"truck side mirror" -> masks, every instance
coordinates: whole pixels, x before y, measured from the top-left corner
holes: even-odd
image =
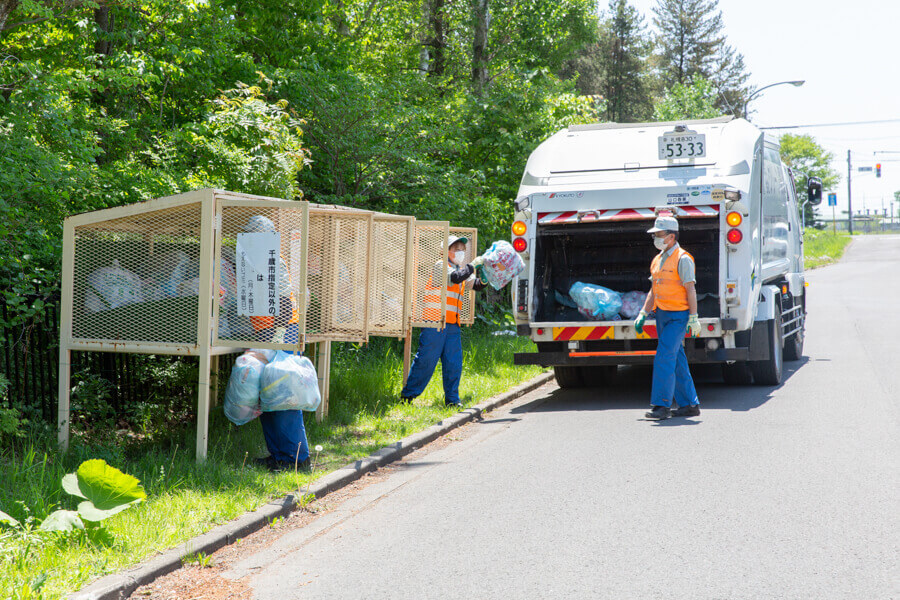
[[[820,204],[822,200],[822,183],[820,179],[816,177],[809,177],[807,183],[808,201],[811,205],[815,206]]]

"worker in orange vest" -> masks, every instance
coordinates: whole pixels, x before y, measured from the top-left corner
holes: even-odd
[[[700,415],[699,402],[683,346],[686,331],[690,332],[691,337],[698,337],[700,329],[697,308],[695,265],[693,257],[678,244],[679,222],[672,216],[657,216],[653,227],[647,231],[653,236],[654,245],[660,252],[653,260],[651,266],[651,290],[634,324],[635,330],[642,334],[644,324],[649,312],[655,307],[658,344],[655,354],[651,396],[651,410],[644,415],[649,419],[663,420],[673,416],[683,417]],[[679,406],[672,411],[673,401]]]
[[[457,407],[461,405],[458,389],[462,371],[462,353],[459,314],[463,295],[469,286],[477,292],[486,286],[474,273],[483,260],[479,256],[470,263],[465,263],[467,237],[449,236],[448,241],[448,260],[451,271],[444,282],[445,265],[439,262],[435,266],[435,271],[427,283],[424,296],[424,318],[430,321],[440,321],[441,299],[441,285],[446,285],[447,297],[445,325],[442,329],[424,328],[420,331],[418,347],[406,383],[401,392],[401,401],[408,402],[420,395],[428,384],[440,359],[442,366],[443,385],[446,406]]]

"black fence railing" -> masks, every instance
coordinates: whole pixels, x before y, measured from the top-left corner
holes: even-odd
[[[56,418],[58,390],[59,342],[59,294],[40,298],[44,303],[44,309],[32,318],[11,325],[13,311],[0,295],[0,344],[0,371],[9,382],[6,393],[8,406],[19,410],[23,416],[55,424]],[[71,356],[72,385],[81,377],[94,376],[107,381],[108,406],[120,415],[125,407],[147,400],[152,391],[146,380],[146,363],[142,372],[140,358],[132,354],[72,351]],[[30,298],[32,304],[38,298]]]

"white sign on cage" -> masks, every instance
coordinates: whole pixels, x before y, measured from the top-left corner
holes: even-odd
[[[236,246],[238,302],[238,314],[242,316],[279,316],[279,290],[282,273],[282,260],[280,256],[280,233],[257,232],[255,233],[238,233]]]

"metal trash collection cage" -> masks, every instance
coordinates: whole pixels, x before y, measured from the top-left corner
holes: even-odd
[[[407,331],[411,306],[411,292],[410,288],[413,268],[411,254],[415,223],[414,217],[397,216],[377,213],[374,218],[373,232],[374,242],[374,253],[372,257],[370,279],[371,292],[369,298],[370,306],[369,331],[371,335],[402,338]]]
[[[218,356],[253,347],[302,351],[309,342],[320,342],[318,363],[326,413],[330,341],[366,342],[370,335],[407,338],[412,327],[444,327],[447,302],[446,286],[434,283],[448,277],[447,239],[451,232],[449,223],[347,208],[260,197],[211,189],[205,189],[165,198],[68,217],[64,225],[61,305],[58,420],[60,447],[68,447],[71,350],[199,356],[197,444],[197,460],[206,459],[211,373]],[[477,250],[477,229],[453,228],[452,233],[468,237],[466,261],[471,261]],[[474,294],[469,290],[462,299],[461,325],[474,322]],[[432,310],[425,309],[426,296],[432,300]]]
[[[228,302],[228,291],[235,295],[241,279],[237,274],[233,290],[223,265],[230,259],[221,242],[223,229],[234,233],[242,217],[229,212],[231,206],[239,205],[270,216],[284,249],[293,232],[299,231],[305,244],[307,203],[282,200],[204,189],[175,196],[68,217],[64,223],[60,329],[58,432],[60,446],[65,450],[69,441],[71,350],[199,356],[197,443],[197,460],[206,458],[211,371],[215,357],[252,344],[245,343],[250,336],[216,345],[220,337],[220,308]],[[287,349],[303,348],[301,339],[273,345]],[[305,269],[301,269],[295,287],[304,286]],[[302,246],[299,264],[305,266],[305,250]],[[223,310],[221,316],[227,319],[229,311]],[[218,277],[225,285],[215,285]],[[260,344],[254,336],[253,345]]]
[[[476,297],[471,282],[469,282],[461,299],[461,303],[459,316],[460,320],[460,325],[473,325],[475,317]],[[450,227],[449,232],[451,236],[462,237],[468,238],[468,242],[466,245],[465,263],[470,263],[477,255],[477,228]]]
[[[442,328],[445,323],[447,300],[447,292],[446,285],[439,285],[435,279],[445,282],[449,272],[447,243],[449,234],[449,223],[441,221],[417,221],[415,223],[412,252],[413,258],[413,270],[411,294],[411,327],[430,328]],[[439,297],[439,308],[429,308],[426,300],[427,296]]]

